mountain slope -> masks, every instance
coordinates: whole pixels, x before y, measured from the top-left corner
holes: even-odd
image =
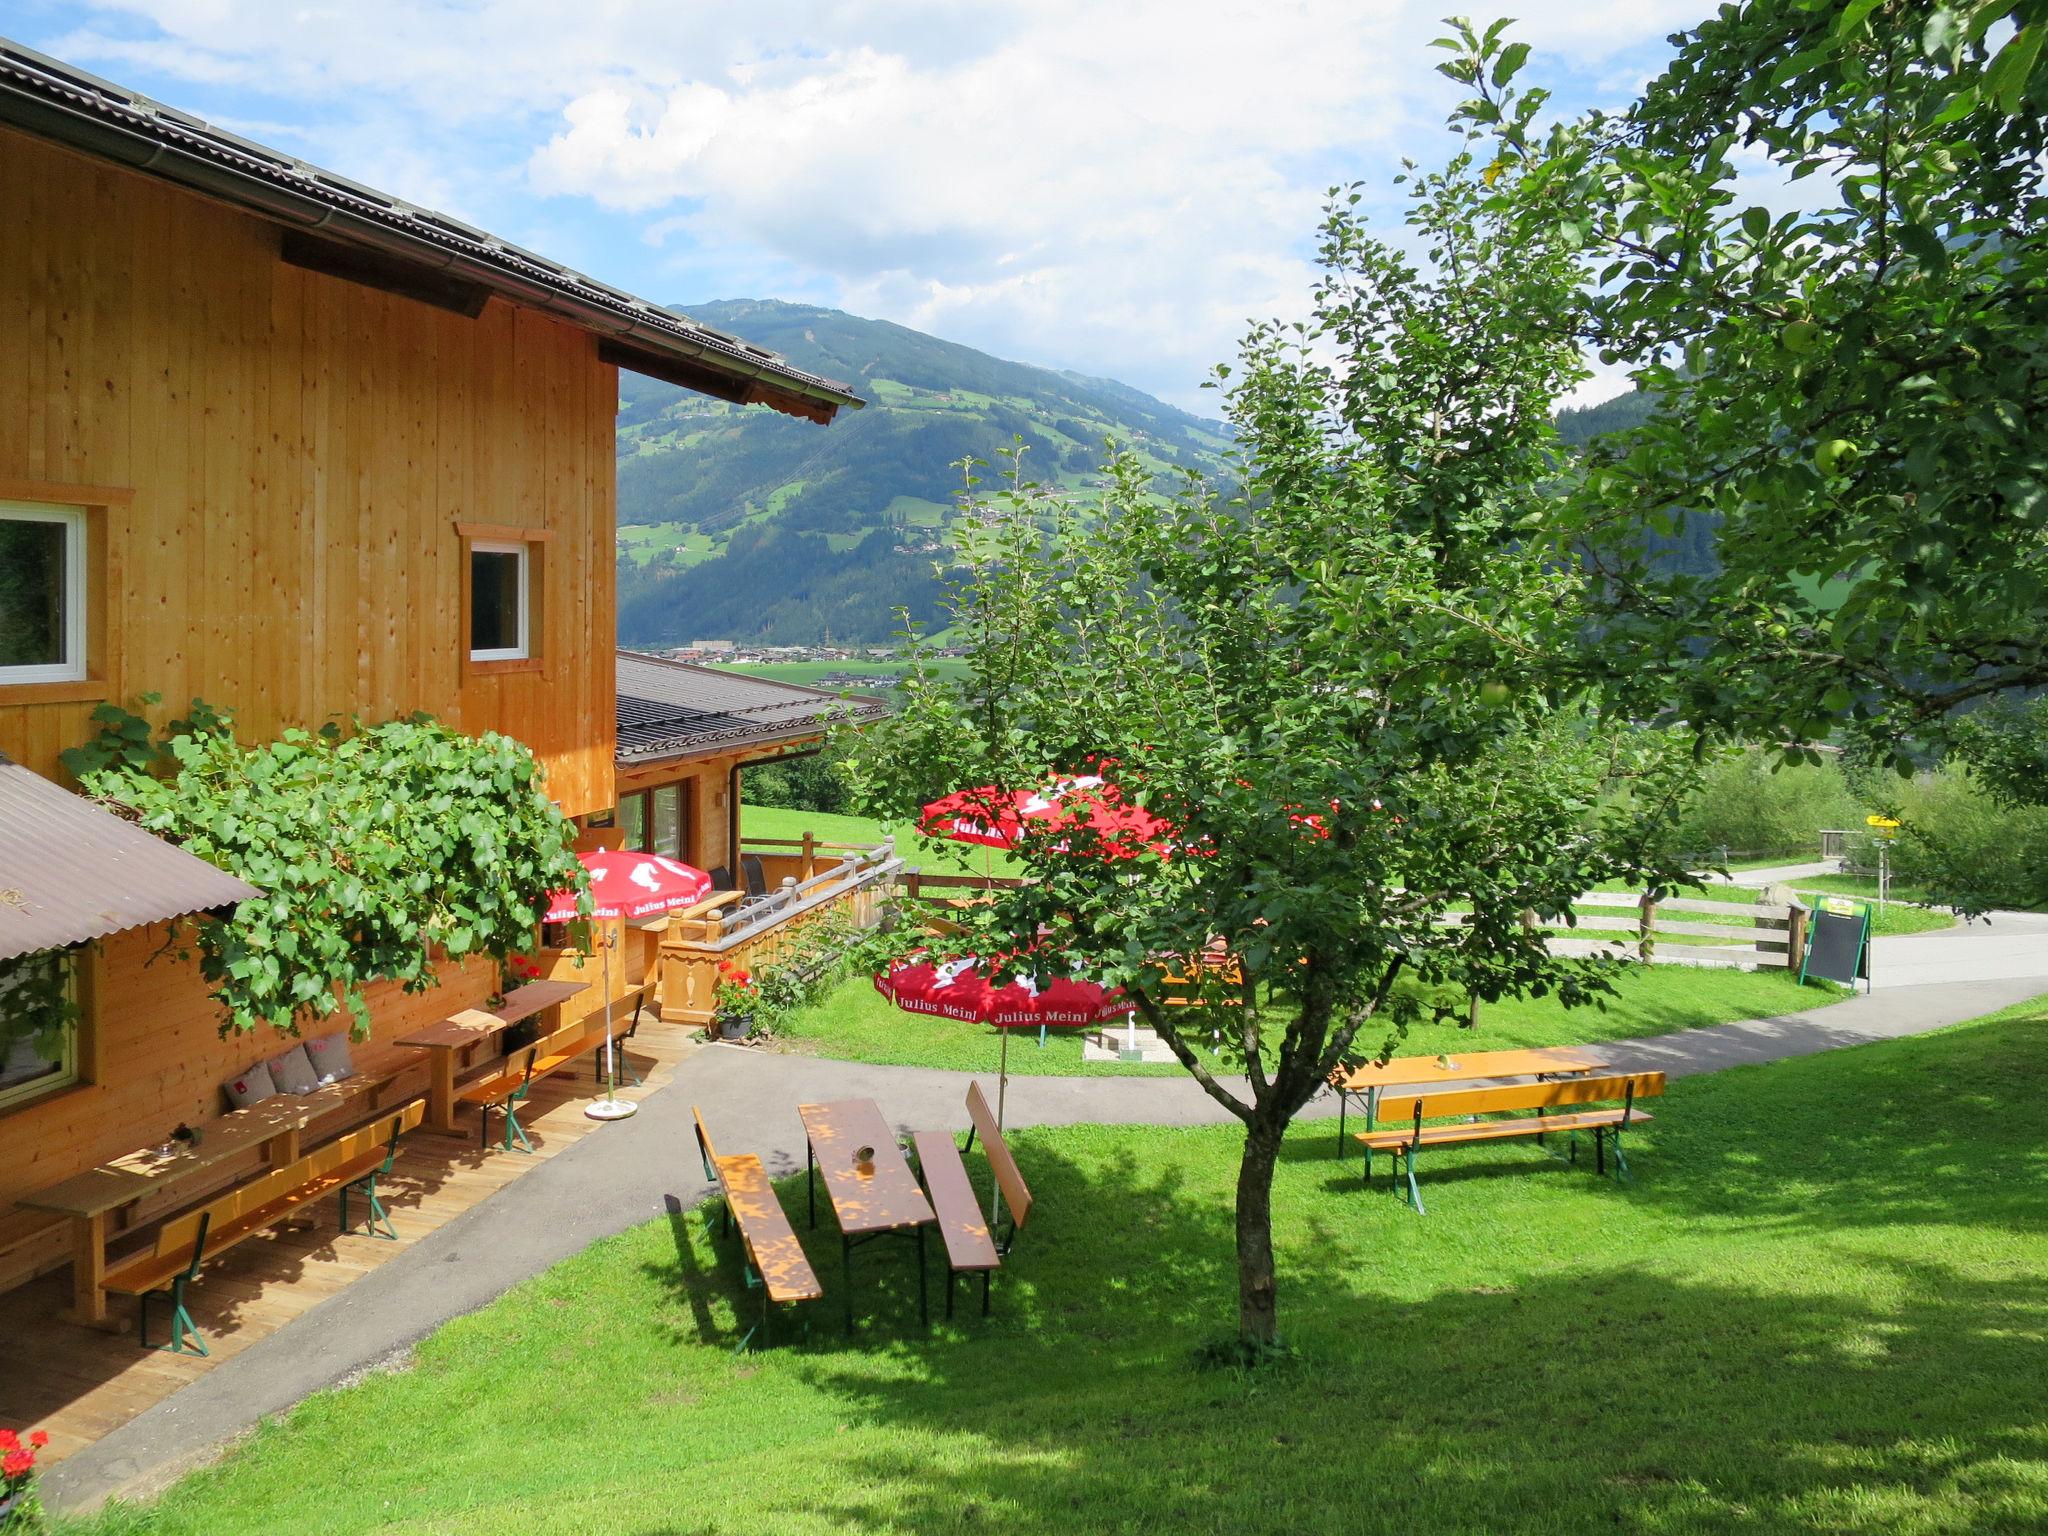
[[[623,375],[619,428],[619,638],[629,645],[659,645],[720,636],[777,643],[888,639],[899,605],[934,621],[952,509],[964,456],[994,462],[997,451],[1022,437],[1028,475],[1081,485],[1098,467],[1105,437],[1114,437],[1164,475],[1177,468],[1217,469],[1228,431],[1118,383],[1013,363],[897,325],[820,308],[769,301],[727,301],[687,307],[691,318],[781,353],[800,366],[849,382],[870,403],[824,429],[772,413],[737,408],[633,375]]]

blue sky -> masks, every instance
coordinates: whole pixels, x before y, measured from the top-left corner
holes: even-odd
[[[1317,204],[1330,184],[1359,178],[1388,193],[1402,155],[1442,156],[1441,115],[1455,97],[1426,46],[1455,0],[1413,5],[1389,0],[750,0],[123,0],[103,4],[0,0],[0,34],[381,189],[452,214],[660,303],[774,296],[888,318],[1010,357],[1117,378],[1212,415],[1198,384],[1254,316],[1299,314],[1307,299]],[[1707,0],[1534,0],[1511,9],[1535,51],[1530,66],[1567,108],[1623,102],[1664,56],[1663,36],[1709,10]]]

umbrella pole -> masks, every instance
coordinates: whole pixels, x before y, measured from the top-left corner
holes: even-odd
[[[637,1112],[637,1104],[617,1098],[613,1041],[613,1006],[609,986],[609,959],[611,944],[610,928],[606,926],[601,944],[603,959],[603,995],[602,1016],[606,1037],[604,1046],[607,1084],[607,1096],[588,1105],[585,1112],[587,1117],[600,1120],[618,1120],[630,1117]]]
[[[998,1025],[1001,1040],[1000,1055],[997,1127],[999,1132],[1003,1130],[1007,1080],[1007,1048],[1010,1031]],[[1002,1204],[1002,1193],[1000,1180],[994,1177],[994,1170],[991,1164],[991,1175],[992,1195],[989,1222],[991,1233],[998,1231]]]

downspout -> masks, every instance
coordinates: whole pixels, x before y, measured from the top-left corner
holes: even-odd
[[[734,762],[728,772],[727,798],[728,804],[728,871],[737,871],[740,857],[740,813],[741,773],[744,766],[765,765],[819,755],[825,748],[821,745],[808,748],[779,753],[774,756]]]

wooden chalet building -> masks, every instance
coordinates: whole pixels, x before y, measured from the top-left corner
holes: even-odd
[[[234,712],[244,740],[271,739],[282,727],[425,711],[467,732],[502,731],[531,746],[563,811],[612,838],[620,816],[670,842],[673,806],[690,855],[718,862],[729,846],[735,764],[799,738],[772,706],[711,698],[712,678],[641,691],[676,734],[617,740],[618,676],[668,678],[663,663],[615,660],[614,426],[622,367],[715,396],[823,422],[859,402],[846,388],[439,214],[403,203],[0,40],[0,602],[0,754],[61,784],[60,751],[89,737],[94,705],[158,694],[157,722],[197,697]],[[221,1016],[193,966],[160,957],[168,929],[156,922],[70,936],[78,1016],[61,1045],[0,1075],[0,1291],[61,1266],[78,1251],[64,1220],[16,1201],[226,1110],[223,1081],[293,1044],[280,1036],[220,1036]],[[496,981],[481,964],[448,969],[438,990],[372,995],[374,1029],[354,1050],[358,1070],[408,1067],[393,1038],[481,1001]],[[108,1213],[108,1238],[206,1192],[203,1180]],[[683,726],[681,694],[750,724],[732,737]],[[255,1152],[210,1170],[216,1189],[263,1166]],[[0,896],[21,883],[0,867]]]

